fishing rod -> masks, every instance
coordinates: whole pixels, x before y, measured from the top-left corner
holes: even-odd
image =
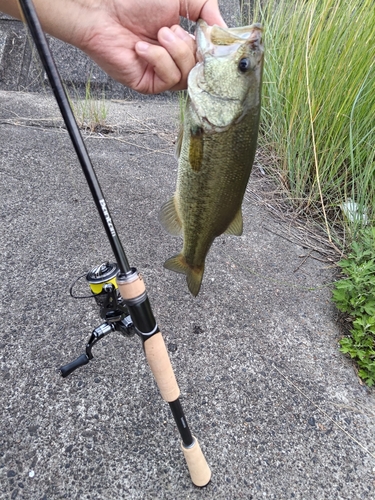
[[[198,442],[189,429],[179,398],[180,392],[164,341],[153,314],[146,290],[144,280],[135,267],[130,266],[97,178],[91,161],[72,110],[55,63],[34,7],[32,0],[18,0],[21,10],[23,19],[31,34],[72,142],[111,246],[116,262],[115,264],[104,263],[90,271],[86,276],[92,292],[101,308],[101,317],[106,320],[93,331],[86,348],[86,353],[60,369],[61,376],[66,377],[76,369],[88,363],[93,357],[91,351],[94,344],[115,329],[127,337],[135,333],[140,337],[147,360],[155,379],[162,397],[169,405],[181,437],[181,447],[188,467],[192,482],[197,486],[205,486],[210,481],[211,472]]]

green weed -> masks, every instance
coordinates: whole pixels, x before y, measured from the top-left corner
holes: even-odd
[[[184,122],[185,111],[187,103],[188,97],[188,92],[186,91],[180,91],[178,92],[179,112],[179,123],[182,125]]]
[[[339,310],[349,315],[354,323],[349,335],[340,340],[341,351],[350,355],[356,362],[359,368],[358,375],[370,386],[375,385],[375,228],[364,228],[358,232],[356,240],[352,242],[350,252],[347,257],[339,262],[342,271],[347,277],[336,282],[333,294],[333,300]]]
[[[244,15],[243,23],[259,22],[263,24],[266,50],[264,74],[262,118],[259,141],[262,147],[271,151],[277,162],[264,167],[282,183],[297,209],[321,222],[330,240],[343,249],[349,248],[348,257],[338,262],[345,277],[334,284],[333,299],[338,309],[348,315],[352,322],[351,333],[340,340],[340,349],[358,363],[358,375],[370,386],[375,385],[375,227],[375,169],[375,100],[373,96],[375,85],[375,60],[374,39],[375,13],[373,0],[297,0],[293,2],[286,0],[240,0]]]

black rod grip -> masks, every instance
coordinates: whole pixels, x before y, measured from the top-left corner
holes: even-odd
[[[71,374],[76,369],[89,363],[90,360],[86,354],[82,354],[81,356],[69,363],[63,366],[59,369],[60,372],[62,377],[64,378]]]

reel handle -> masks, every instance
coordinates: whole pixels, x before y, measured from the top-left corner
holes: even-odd
[[[90,360],[86,354],[82,354],[81,356],[69,363],[59,368],[60,373],[63,378],[64,378],[71,374],[76,369],[89,363]]]

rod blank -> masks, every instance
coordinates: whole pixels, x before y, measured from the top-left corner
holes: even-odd
[[[60,76],[35,10],[32,0],[18,0],[21,8],[24,20],[28,26],[49,81],[75,150],[85,176],[105,230],[113,252],[121,273],[124,273],[130,270],[129,264],[106,203],[84,142],[70,105]]]

